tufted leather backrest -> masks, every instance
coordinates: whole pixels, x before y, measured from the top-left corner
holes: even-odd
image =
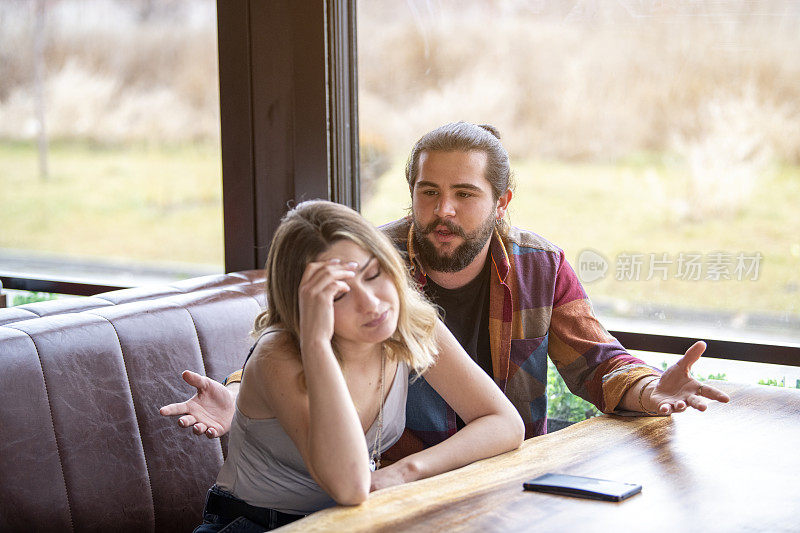
[[[111,292],[67,305],[60,300],[0,310],[0,490],[0,531],[191,531],[200,521],[205,492],[212,485],[224,458],[220,441],[198,437],[177,428],[175,420],[159,416],[158,407],[188,397],[192,391],[178,376],[186,368],[218,380],[242,365],[251,341],[248,334],[264,301],[260,272],[244,272],[207,279],[199,278],[166,287]]]

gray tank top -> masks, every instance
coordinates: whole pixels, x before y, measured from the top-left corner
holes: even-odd
[[[337,504],[312,478],[298,450],[277,419],[249,419],[236,408],[230,432],[227,457],[217,478],[217,486],[254,506],[265,507],[292,514],[307,514]],[[381,453],[385,451],[399,439],[405,428],[405,413],[409,371],[405,363],[399,361],[395,376],[384,404],[384,420]],[[368,430],[365,436],[369,452],[374,445],[377,427],[377,419]]]

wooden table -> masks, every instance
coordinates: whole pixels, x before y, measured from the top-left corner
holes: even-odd
[[[603,531],[618,532],[641,531],[677,532],[800,531],[800,390],[717,382],[713,383],[731,396],[730,404],[712,403],[704,414],[693,410],[670,417],[622,417],[606,415],[576,424],[558,432],[526,441],[520,449],[432,478],[375,492],[362,506],[329,508],[285,527],[280,531],[548,531],[571,532]],[[523,481],[548,472],[566,473],[642,484],[643,492],[619,504],[522,491]]]

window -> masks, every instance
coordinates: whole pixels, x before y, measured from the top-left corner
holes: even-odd
[[[795,207],[800,201],[800,40],[800,8],[792,1],[721,2],[715,1],[497,1],[412,0],[404,3],[365,1],[359,2],[359,97],[363,214],[378,225],[404,215],[410,201],[402,167],[414,141],[435,126],[458,120],[497,125],[510,152],[517,185],[510,212],[512,224],[535,231],[563,248],[605,325],[612,330],[760,342],[800,343],[800,220]]]
[[[212,0],[127,1],[47,0],[8,0],[0,6],[0,189],[4,192],[0,216],[0,271],[45,277],[81,279],[131,285],[224,271],[217,54],[216,3]]]

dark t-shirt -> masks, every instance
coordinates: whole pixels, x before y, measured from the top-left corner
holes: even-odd
[[[489,290],[490,260],[487,256],[487,261],[479,275],[465,286],[455,289],[446,289],[436,284],[429,277],[424,287],[424,291],[429,300],[442,308],[443,314],[443,321],[457,340],[474,361],[491,377],[493,374],[489,338],[488,320],[489,312]],[[459,430],[465,425],[461,418],[456,416],[456,425]]]
[[[443,321],[464,349],[489,376],[493,376],[489,339],[488,317],[489,313],[489,290],[490,260],[487,256],[487,261],[479,275],[465,286],[455,289],[446,289],[438,285],[428,278],[424,291],[429,300],[442,308],[443,312]]]

